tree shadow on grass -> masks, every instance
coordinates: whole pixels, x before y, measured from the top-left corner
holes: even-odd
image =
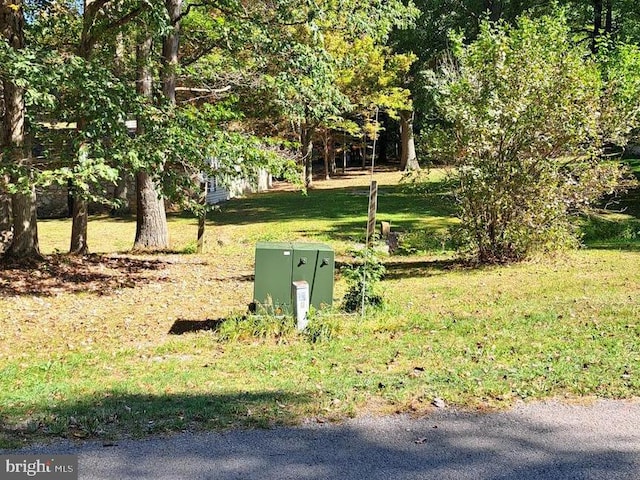
[[[195,320],[177,319],[171,327],[168,333],[171,335],[181,335],[189,333],[194,333],[204,331],[218,331],[221,325],[225,322],[226,318],[220,318],[218,319]]]
[[[13,448],[43,441],[65,438],[76,440],[93,439],[112,440],[127,437],[139,437],[208,429],[249,428],[266,428],[278,425],[289,425],[292,420],[292,412],[312,400],[312,394],[305,392],[295,393],[274,391],[198,394],[183,393],[159,395],[131,394],[118,391],[105,391],[86,398],[70,402],[60,402],[56,405],[32,406],[22,412],[4,412],[5,416],[0,416],[0,448]],[[8,418],[22,420],[12,422]]]
[[[408,258],[406,261],[402,260],[384,262],[386,270],[385,279],[397,280],[398,279],[422,277],[430,277],[446,273],[453,270],[469,270],[475,268],[470,264],[458,259],[438,260],[418,261]]]
[[[296,192],[265,192],[238,199],[233,199],[221,206],[221,210],[211,214],[210,218],[214,223],[222,225],[240,225],[258,222],[284,222],[299,219],[310,219],[342,221],[348,221],[354,217],[367,216],[369,187],[348,187],[344,188],[330,188],[310,191],[306,196]],[[447,217],[451,215],[451,205],[439,195],[419,195],[406,192],[403,186],[386,185],[380,188],[378,195],[378,215],[382,220],[386,216],[402,214],[412,217],[421,218],[432,216]]]
[[[160,260],[150,259],[141,259],[119,256],[112,256],[92,254],[87,256],[53,255],[45,257],[43,261],[35,263],[13,263],[5,261],[0,264],[0,295],[15,296],[51,296],[63,293],[72,293],[89,292],[98,295],[107,295],[117,290],[162,280],[148,275],[148,273],[166,268],[167,263]]]

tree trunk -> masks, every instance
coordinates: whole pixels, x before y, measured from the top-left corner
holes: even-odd
[[[23,171],[21,177],[25,171],[31,174],[31,157],[25,144],[25,119],[26,109],[24,99],[24,90],[9,79],[3,77],[4,112],[0,142],[6,162]],[[40,258],[37,227],[35,186],[31,184],[23,188],[21,192],[12,195],[11,206],[13,221],[13,240],[5,255],[19,259],[29,259]],[[24,48],[24,16],[21,0],[15,0],[10,4],[4,1],[0,5],[0,32],[10,47],[17,50]]]
[[[416,155],[414,135],[413,132],[413,121],[414,115],[412,111],[402,111],[400,114],[401,140],[401,147],[400,170],[402,171],[419,170],[420,168]]]
[[[383,125],[383,128],[379,129],[377,147],[378,151],[377,164],[386,164],[388,160],[387,152],[389,140],[389,130],[387,126],[390,122],[389,116],[384,111],[380,111],[380,125]]]
[[[330,142],[332,141],[332,137],[330,133],[328,128],[325,128],[323,134],[323,155],[324,163],[325,179],[330,181],[332,171],[331,166],[331,151]]]
[[[141,171],[136,174],[137,196],[137,216],[136,233],[134,245],[134,249],[138,250],[142,249],[146,250],[151,249],[165,249],[169,247],[169,243],[165,209],[163,199],[158,197],[157,187],[152,177],[146,171]]]
[[[68,204],[70,208],[70,215],[72,219],[72,228],[69,254],[84,255],[88,253],[88,202],[86,198],[74,188],[73,181],[70,181],[68,194],[70,197]],[[88,156],[88,145],[84,142],[79,146],[78,153],[78,162],[84,156]],[[86,120],[82,117],[78,122],[78,131],[81,133],[86,127]]]
[[[68,194],[70,198],[68,199],[69,213],[72,219],[72,227],[69,253],[77,255],[84,255],[88,253],[88,201],[74,187],[73,180],[70,180]],[[95,0],[84,0],[83,26],[78,55],[85,60],[90,60],[92,53],[91,28],[92,28],[96,13],[95,8]],[[80,136],[87,126],[87,119],[82,117],[77,120],[77,129]],[[83,141],[78,150],[78,162],[83,155],[88,155],[88,145]]]
[[[121,178],[119,179],[114,191],[114,199],[117,203],[116,207],[112,208],[110,215],[114,217],[123,217],[131,214],[134,209],[134,206],[129,198],[132,180],[131,176],[127,173],[123,173]]]
[[[162,89],[164,97],[171,105],[175,105],[176,101],[176,73],[178,65],[179,42],[180,28],[180,17],[182,10],[182,0],[166,0],[165,4],[172,29],[163,39],[162,58]]]
[[[609,35],[613,33],[613,19],[612,0],[606,0],[605,9],[606,7],[605,16],[605,32],[608,36]]]
[[[489,12],[489,18],[492,22],[496,22],[501,18],[502,14],[502,2],[499,0],[484,0],[484,12]]]
[[[134,244],[134,249],[165,249],[169,247],[168,230],[164,203],[154,179],[148,171],[143,170],[136,173],[137,202],[136,215],[136,234]],[[152,99],[152,74],[149,67],[152,44],[151,36],[140,39],[136,49],[137,63],[137,92],[151,103]],[[144,134],[144,127],[143,120],[138,118],[136,134],[140,135]]]
[[[75,255],[84,255],[88,253],[88,242],[87,238],[88,224],[88,201],[80,195],[74,195],[72,214],[72,228],[70,248],[69,253]]]
[[[129,215],[135,210],[135,201],[130,201],[129,196],[132,187],[133,178],[129,171],[121,170],[119,179],[115,187],[113,200],[118,204],[112,208],[110,214],[113,217],[124,217]],[[126,78],[126,61],[127,49],[125,43],[125,37],[121,31],[116,35],[115,44],[114,69],[114,73],[117,77],[122,79]]]
[[[593,31],[592,38],[591,49],[593,53],[597,53],[598,49],[598,40],[601,33],[602,27],[603,1],[604,0],[593,0],[594,15],[593,20]]]
[[[313,138],[315,127],[307,122],[303,122],[300,127],[300,133],[301,151],[304,168],[304,174],[305,186],[308,188],[312,187],[313,181],[313,170],[312,166],[313,146]]]
[[[0,194],[0,256],[2,256],[9,248],[12,242],[13,236],[13,224],[11,208],[12,199],[11,196],[4,192]],[[3,190],[2,185],[0,181],[0,192]]]
[[[12,213],[14,221],[13,239],[6,256],[19,259],[41,259],[39,247],[37,228],[36,197],[35,186],[31,185],[31,192],[23,193],[17,193],[12,196]]]

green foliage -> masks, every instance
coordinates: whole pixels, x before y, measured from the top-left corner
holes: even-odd
[[[303,336],[311,343],[321,343],[329,341],[336,337],[341,331],[344,320],[332,313],[318,312],[311,306],[307,315],[308,323],[303,332]]]
[[[292,179],[298,177],[295,165],[258,137],[230,130],[227,125],[240,117],[234,107],[234,99],[216,104],[207,104],[198,108],[191,105],[176,108],[169,106],[148,106],[139,118],[145,126],[144,131],[129,142],[129,148],[120,160],[134,170],[143,169],[153,172],[162,188],[163,194],[184,209],[197,213],[204,209],[213,209],[212,205],[203,205],[200,196],[203,175],[216,178],[223,185],[228,186],[239,177],[256,183],[260,170],[265,170],[279,176]]]
[[[448,231],[414,230],[416,231],[405,232],[400,235],[398,243],[398,248],[395,254],[404,255],[413,255],[428,252],[442,252],[453,249],[451,236]]]
[[[221,341],[225,342],[258,339],[270,339],[279,341],[283,341],[288,337],[292,336],[295,330],[294,323],[290,317],[283,316],[281,317],[269,315],[236,315],[224,320],[217,331],[217,338]]]
[[[544,17],[536,22],[522,17],[516,27],[485,22],[476,41],[466,46],[460,36],[452,38],[455,58],[444,64],[438,76],[432,77],[432,92],[436,103],[449,124],[458,168],[455,174],[458,185],[456,193],[461,223],[455,233],[466,252],[481,262],[504,262],[522,260],[537,251],[548,251],[576,244],[576,233],[570,221],[571,215],[586,209],[601,196],[615,190],[622,175],[617,165],[597,162],[599,99],[602,86],[596,65],[585,58],[585,52],[570,43],[568,28],[563,18]]]
[[[386,268],[379,258],[375,251],[370,248],[352,252],[354,263],[345,266],[340,270],[347,283],[347,291],[344,297],[342,306],[345,311],[350,312],[356,312],[360,310],[362,306],[378,308],[384,305],[384,299],[382,295],[376,292],[378,284],[386,272]]]
[[[581,225],[582,239],[587,245],[596,244],[627,243],[640,241],[640,220],[633,218],[617,219],[604,218],[600,216],[592,215],[585,218]]]
[[[606,89],[602,97],[602,109],[601,124],[603,140],[621,146],[626,145],[629,140],[637,136],[640,126],[640,47],[636,45],[620,44],[613,47],[605,48],[604,44],[600,49],[599,60],[602,66]]]

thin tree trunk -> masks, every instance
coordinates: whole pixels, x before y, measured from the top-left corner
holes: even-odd
[[[336,149],[332,141],[332,143],[329,148],[329,159],[330,173],[331,175],[335,175],[337,171],[336,156]]]
[[[74,195],[72,214],[72,230],[70,248],[69,253],[76,255],[84,255],[88,253],[88,242],[87,238],[88,224],[88,201],[80,195]]]
[[[25,143],[25,119],[26,109],[24,99],[24,90],[9,79],[3,77],[4,111],[0,145],[3,149],[6,161],[14,166],[30,173],[31,167],[31,156]],[[35,186],[31,184],[20,192],[12,195],[11,206],[13,221],[13,240],[5,256],[21,259],[41,259],[39,248],[37,227]],[[24,49],[24,16],[22,6],[22,0],[18,0],[11,3],[5,2],[0,3],[0,32],[11,48],[16,49]]]
[[[110,215],[114,217],[123,217],[131,214],[135,207],[135,202],[129,201],[129,194],[132,187],[132,175],[127,171],[121,170],[119,179],[114,190],[113,200],[117,203],[111,210]],[[115,44],[114,73],[117,77],[125,79],[126,75],[126,70],[125,66],[126,60],[126,48],[124,35],[120,32],[116,35]]]
[[[313,138],[315,127],[307,122],[303,122],[300,127],[300,136],[302,160],[304,165],[304,174],[305,186],[308,188],[312,187],[313,181],[313,170],[312,166],[313,146]]]
[[[178,65],[179,42],[180,28],[180,17],[182,10],[182,0],[166,0],[165,4],[170,22],[173,28],[163,39],[162,58],[163,62],[162,73],[162,89],[164,97],[171,105],[175,105],[176,101],[176,73]]]
[[[129,198],[132,180],[130,174],[125,172],[117,182],[114,192],[114,199],[117,203],[116,207],[112,208],[110,215],[114,217],[123,217],[131,214],[134,209],[132,203]]]
[[[593,33],[592,38],[591,49],[593,53],[597,53],[598,49],[598,40],[601,33],[602,27],[603,1],[604,0],[593,0],[594,15],[593,20]]]
[[[136,173],[137,202],[136,215],[136,234],[134,244],[134,249],[166,249],[169,245],[168,231],[164,203],[157,186],[151,174],[143,170]],[[136,49],[137,63],[137,90],[140,95],[152,102],[152,74],[149,66],[152,43],[152,38],[147,36],[139,41]],[[138,118],[136,134],[140,135],[144,134],[144,127],[143,120]]]
[[[378,151],[377,164],[386,164],[388,160],[387,152],[389,140],[389,132],[388,128],[386,128],[390,121],[389,115],[382,111],[380,113],[380,125],[385,126],[379,130],[378,135]]]
[[[494,22],[498,21],[502,15],[502,2],[499,0],[484,0],[484,11],[486,12],[488,11],[490,16],[489,19]]]
[[[606,0],[605,9],[606,7],[605,16],[605,33],[609,35],[613,33],[613,19],[612,0]]]
[[[71,180],[69,191],[70,199],[69,203],[72,222],[72,227],[69,253],[77,255],[84,255],[88,253],[88,204],[87,199],[75,188]],[[84,0],[83,28],[79,48],[79,56],[85,60],[90,60],[92,53],[91,30],[96,13],[95,8],[95,0]],[[82,117],[77,120],[77,129],[80,136],[87,126],[87,119]],[[88,146],[86,142],[82,142],[78,150],[78,161],[84,155],[88,155]]]
[[[71,207],[72,229],[69,253],[75,255],[85,255],[89,252],[88,243],[88,201],[83,194],[75,190],[72,181],[69,193],[72,198]],[[78,163],[84,157],[89,156],[89,145],[84,141],[79,147],[78,152]],[[86,128],[86,119],[82,118],[78,122],[78,129],[80,133]]]
[[[400,114],[401,138],[400,170],[402,171],[419,170],[420,168],[416,155],[414,135],[413,132],[413,121],[414,115],[412,111],[402,111]]]
[[[325,128],[323,134],[323,153],[325,176],[325,180],[330,180],[331,171],[330,146],[331,139],[331,135],[328,128]]]

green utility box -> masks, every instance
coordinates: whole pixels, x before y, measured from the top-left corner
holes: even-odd
[[[309,304],[319,309],[325,306],[331,306],[333,301],[333,292],[335,257],[333,250],[328,245],[317,243],[260,242],[256,245],[255,260],[254,300],[257,309],[271,313],[293,313],[293,298],[292,288],[293,282],[306,281],[309,287]]]

